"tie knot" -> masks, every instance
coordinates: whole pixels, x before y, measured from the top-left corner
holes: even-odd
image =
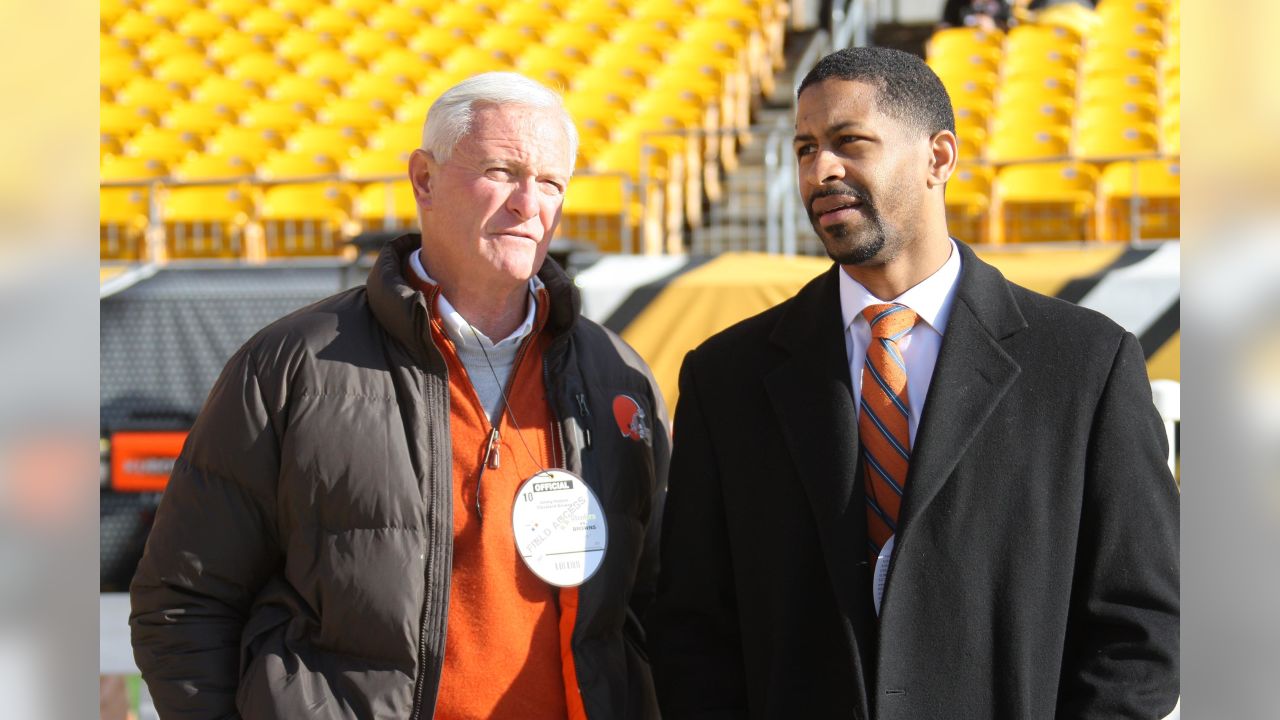
[[[887,303],[868,306],[862,312],[863,317],[867,320],[874,338],[886,338],[893,341],[897,340],[908,330],[913,327],[918,317],[915,311],[903,305],[895,303]]]

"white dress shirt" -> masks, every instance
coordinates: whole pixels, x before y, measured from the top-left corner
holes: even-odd
[[[910,443],[914,449],[917,430],[941,343],[949,317],[961,268],[960,254],[952,240],[950,256],[940,269],[898,297],[890,300],[877,298],[844,271],[839,272],[839,294],[845,330],[845,340],[855,405],[860,410],[861,386],[867,348],[871,340],[870,326],[861,313],[867,306],[888,302],[899,303],[916,312],[919,320],[897,343],[906,365],[908,387]]]

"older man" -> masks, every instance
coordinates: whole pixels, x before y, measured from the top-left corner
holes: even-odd
[[[952,106],[939,78],[917,57],[880,47],[838,50],[818,63],[799,86],[795,141],[800,193],[834,266],[785,303],[709,339],[684,361],[662,545],[662,575],[648,637],[664,718],[876,718],[881,719],[1160,718],[1172,709],[1179,694],[1178,494],[1166,464],[1167,448],[1136,338],[1097,313],[1016,287],[948,234],[943,193],[958,158]]]
[[[546,256],[574,164],[577,133],[556,94],[514,73],[488,73],[454,86],[433,105],[409,167],[422,233],[396,239],[383,250],[364,287],[336,295],[266,327],[235,354],[212,391],[173,473],[132,588],[134,656],[165,717],[328,718],[644,718],[657,716],[637,618],[653,593],[656,521],[668,460],[668,435],[662,399],[643,361],[615,335],[579,316],[580,299],[567,275]]]

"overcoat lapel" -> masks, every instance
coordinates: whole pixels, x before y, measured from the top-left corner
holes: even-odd
[[[927,511],[929,504],[944,485],[971,443],[1020,372],[1020,367],[1001,346],[1000,342],[1027,326],[1007,282],[995,268],[982,261],[963,243],[957,241],[962,263],[955,299],[942,342],[918,429],[907,480],[900,523],[902,527],[899,549],[909,545],[912,521]]]
[[[852,624],[849,629],[858,637],[866,637],[864,624],[871,613],[870,583],[866,552],[866,522],[861,479],[858,474],[857,427],[838,297],[837,265],[802,288],[770,338],[787,352],[787,357],[763,378],[797,474],[806,491],[820,537],[827,567],[837,599]]]

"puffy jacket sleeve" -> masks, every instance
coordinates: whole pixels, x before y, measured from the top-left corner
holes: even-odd
[[[131,632],[135,658],[162,718],[237,718],[235,702],[240,670],[239,651],[242,631],[253,599],[281,560],[276,528],[275,487],[279,464],[277,418],[265,388],[248,345],[232,358],[213,388],[174,467],[131,588]]]

